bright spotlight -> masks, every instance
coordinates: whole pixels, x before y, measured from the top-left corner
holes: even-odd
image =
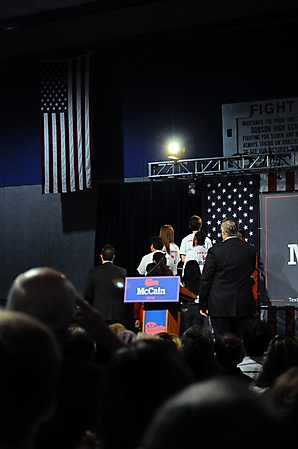
[[[179,160],[183,154],[184,154],[185,150],[179,142],[175,141],[171,141],[167,146],[168,158],[171,159],[175,160]]]

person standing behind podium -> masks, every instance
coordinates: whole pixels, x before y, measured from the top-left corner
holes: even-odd
[[[211,322],[215,335],[215,339],[219,335],[226,332],[232,332],[242,339],[244,327],[256,312],[256,306],[252,290],[253,281],[252,276],[255,268],[256,254],[254,248],[247,243],[243,242],[239,237],[238,222],[233,218],[227,218],[221,223],[222,242],[217,244],[211,248],[209,248],[202,274],[199,292],[200,300],[200,313],[204,316],[210,315]]]
[[[175,276],[177,275],[177,267],[180,259],[179,254],[179,248],[174,242],[174,230],[172,226],[167,224],[166,224],[161,227],[160,232],[160,236],[162,240],[164,245],[163,247],[163,251],[166,255],[167,259],[167,264]]]
[[[123,303],[124,295],[125,278],[127,275],[127,270],[118,266],[114,265],[115,253],[114,247],[110,245],[106,245],[102,248],[100,257],[102,262],[102,264],[91,269],[87,276],[83,292],[84,297],[94,308],[98,310],[102,317],[109,325],[117,322],[123,324],[126,328],[128,325],[128,314],[127,305]]]
[[[152,276],[150,277],[161,276],[172,276],[173,274],[169,267],[166,264],[166,257],[164,253],[160,251],[152,251],[152,262],[147,265],[145,271],[146,276]],[[144,303],[136,302],[138,303],[134,303],[133,311],[135,323],[135,328],[140,330],[142,326],[144,313]]]
[[[148,264],[146,268],[146,276],[173,276],[173,272],[172,271],[167,264],[167,262],[165,254],[161,252],[158,251],[153,254],[152,263]]]
[[[181,285],[187,289],[183,291],[180,286],[180,309],[181,313],[180,318],[180,334],[182,335],[186,330],[195,325],[203,325],[204,321],[204,317],[200,314],[199,297],[199,289],[200,285],[201,273],[200,267],[196,260],[189,260],[185,265],[184,272],[181,281]],[[192,302],[183,300],[183,293],[187,296],[188,292],[191,292],[195,297]]]
[[[152,236],[150,240],[150,250],[151,252],[142,257],[141,261],[138,267],[137,268],[138,273],[141,275],[146,275],[146,271],[148,264],[152,263],[153,261],[153,254],[156,252],[162,252],[163,246],[163,242],[160,236]]]
[[[202,218],[196,215],[193,215],[189,220],[189,227],[192,232],[188,235],[182,239],[180,247],[180,253],[181,259],[184,264],[186,256],[187,252],[191,250],[192,250],[194,245],[193,244],[194,237],[197,232],[201,231],[202,225]],[[208,250],[211,246],[212,248],[212,243],[208,236],[205,240],[205,245],[207,249]]]
[[[186,263],[191,260],[195,260],[198,264],[202,273],[205,262],[208,250],[207,246],[205,244],[206,237],[206,233],[203,231],[199,231],[194,235],[193,244],[193,249],[188,251],[186,255],[182,273],[183,276]]]

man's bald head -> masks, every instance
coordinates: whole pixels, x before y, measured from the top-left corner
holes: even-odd
[[[76,290],[72,283],[61,273],[51,268],[45,267],[37,267],[20,274],[14,281],[11,287],[8,295],[6,309],[12,310],[26,313],[37,318],[41,321],[46,324],[56,333],[63,329],[71,320],[74,315],[76,300]]]

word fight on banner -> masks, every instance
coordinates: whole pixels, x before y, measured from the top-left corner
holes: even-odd
[[[298,98],[287,98],[285,99],[277,99],[262,101],[256,101],[245,103],[228,104],[222,106],[224,156],[230,156],[236,154],[264,154],[281,153],[298,150]],[[285,157],[290,163],[290,155]]]
[[[90,54],[75,58],[55,61],[45,61],[40,63],[41,73],[41,149],[42,171],[42,193],[55,193],[72,192],[92,187],[91,162],[91,140],[90,93]]]

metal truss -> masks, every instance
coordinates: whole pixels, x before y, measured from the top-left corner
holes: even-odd
[[[288,152],[261,154],[240,155],[228,157],[189,159],[183,159],[176,161],[171,160],[160,162],[152,162],[148,163],[148,176],[150,179],[161,178],[171,178],[176,177],[180,178],[193,179],[206,175],[222,174],[251,173],[269,171],[289,170],[298,169],[298,151],[289,151]]]

